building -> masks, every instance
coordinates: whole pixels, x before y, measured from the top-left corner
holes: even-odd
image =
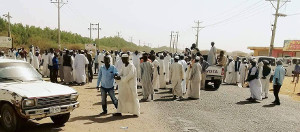
[[[274,47],[272,52],[272,56],[277,58],[278,57],[283,57],[287,56],[294,57],[300,57],[300,51],[284,51],[284,48],[282,47]],[[254,54],[252,55],[257,56],[268,56],[269,52],[269,47],[249,47],[247,48],[254,51]]]

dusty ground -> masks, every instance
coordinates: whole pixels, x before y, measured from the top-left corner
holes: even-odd
[[[38,121],[30,121],[23,130],[25,132],[57,132],[61,131],[72,132],[123,132],[121,131],[138,132],[142,131],[149,132],[185,132],[208,131],[298,131],[300,122],[300,108],[300,103],[291,99],[297,100],[300,98],[297,94],[293,94],[294,88],[290,78],[286,77],[280,96],[282,104],[281,106],[275,106],[270,104],[274,98],[270,90],[270,98],[253,104],[244,100],[249,97],[250,93],[248,88],[240,88],[236,86],[226,85],[222,85],[218,91],[201,91],[201,100],[193,100],[173,101],[171,94],[168,90],[160,90],[155,96],[155,100],[151,102],[141,103],[141,116],[137,118],[130,115],[126,115],[122,117],[114,117],[110,114],[116,112],[108,96],[109,103],[108,108],[109,115],[105,116],[99,116],[100,111],[102,113],[100,94],[95,87],[96,80],[93,80],[93,83],[78,87],[74,87],[80,94],[79,99],[81,106],[71,113],[71,118],[63,127],[55,126],[49,118]],[[299,85],[296,90],[300,91]],[[0,128],[0,132],[4,130]]]
[[[293,100],[300,101],[300,81],[298,84],[294,83],[291,82],[293,78],[291,77],[285,77],[283,85],[280,91],[280,94],[287,95],[293,99]],[[272,89],[272,84],[270,84],[270,89]]]
[[[102,111],[100,91],[99,93],[96,89],[96,79],[94,79],[93,82],[84,86],[78,86],[72,87],[77,90],[80,95],[78,99],[80,103],[80,107],[71,113],[70,120],[62,127],[55,126],[52,122],[50,118],[43,119],[39,121],[30,121],[22,131],[27,132],[56,132],[60,131],[75,132],[119,132],[126,131],[135,132],[139,132],[142,130],[147,132],[162,131],[169,131],[167,127],[164,129],[164,122],[160,122],[158,126],[156,119],[160,119],[154,112],[155,110],[150,103],[141,103],[141,115],[137,118],[131,115],[124,115],[121,117],[114,117],[111,115],[117,111],[110,100],[110,97],[108,96],[108,116],[98,116]],[[0,127],[0,132],[4,131]]]

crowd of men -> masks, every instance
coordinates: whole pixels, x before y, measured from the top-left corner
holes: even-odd
[[[58,83],[58,76],[61,83],[68,85],[83,85],[92,81],[94,74],[98,74],[97,88],[101,91],[102,105],[103,112],[100,114],[107,114],[107,94],[109,95],[117,111],[113,116],[121,116],[121,113],[130,113],[137,116],[141,115],[139,101],[149,101],[153,100],[153,94],[160,89],[170,88],[172,92],[174,100],[182,100],[183,98],[196,99],[200,99],[200,90],[205,88],[206,69],[211,65],[217,65],[225,68],[224,84],[235,85],[241,84],[243,88],[248,84],[250,88],[250,98],[246,99],[252,102],[268,98],[269,84],[269,80],[273,80],[274,95],[276,99],[273,103],[280,106],[280,101],[278,95],[281,85],[282,87],[285,71],[280,60],[278,60],[273,79],[271,79],[272,70],[268,61],[264,61],[259,63],[254,59],[241,59],[238,56],[235,60],[229,56],[225,56],[225,52],[221,51],[217,55],[217,50],[213,41],[206,61],[194,43],[191,48],[187,48],[184,52],[174,54],[164,51],[155,53],[153,50],[149,53],[136,51],[134,52],[129,52],[97,50],[95,54],[91,51],[85,50],[71,50],[65,49],[61,51],[56,51],[52,48],[41,52],[38,47],[31,47],[29,53],[23,48],[17,50],[13,49],[8,51],[8,57],[12,59],[26,60],[29,63],[45,77],[50,77],[50,81],[54,83]],[[138,100],[137,88],[139,84],[142,88],[142,99]],[[118,89],[118,100],[115,96],[115,89]],[[1,51],[0,57],[3,56]]]

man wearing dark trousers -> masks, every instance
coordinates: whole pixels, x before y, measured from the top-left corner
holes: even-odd
[[[118,75],[118,72],[114,65],[110,65],[110,57],[106,56],[105,55],[104,60],[105,65],[102,65],[100,68],[98,75],[97,88],[101,88],[102,107],[103,111],[100,115],[103,115],[107,114],[107,102],[106,97],[107,99],[107,93],[108,93],[112,101],[115,106],[116,110],[118,106],[118,101],[116,97],[115,98],[114,85],[114,81],[115,83],[114,77]],[[99,86],[100,84],[101,81],[101,87]]]
[[[281,61],[278,61],[276,62],[277,66],[275,69],[273,80],[273,88],[275,99],[274,103],[273,101],[272,103],[276,105],[280,105],[280,100],[278,95],[280,91],[281,86],[282,86],[285,75],[285,69],[284,69]]]

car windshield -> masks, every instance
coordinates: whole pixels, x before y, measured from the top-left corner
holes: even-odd
[[[269,62],[271,66],[275,66],[275,59],[273,58],[261,57],[261,59],[260,57],[258,61],[259,63],[265,60],[269,61]]]
[[[0,66],[0,82],[15,81],[19,81],[23,82],[30,81],[37,81],[42,80],[42,76],[28,63],[22,63],[16,62],[14,63],[1,63]]]

